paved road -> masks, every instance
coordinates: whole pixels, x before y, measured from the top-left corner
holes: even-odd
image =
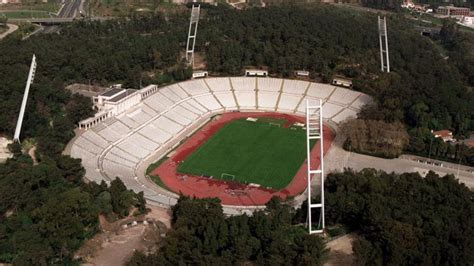
[[[462,167],[458,170],[457,165],[446,163],[443,164],[451,167],[444,167],[422,163],[413,160],[401,158],[393,159],[385,159],[344,151],[341,146],[341,139],[337,137],[325,158],[325,169],[326,173],[334,171],[340,171],[346,167],[356,170],[360,170],[364,168],[373,168],[389,172],[401,173],[408,172],[418,172],[423,176],[427,174],[430,170],[442,175],[451,174],[458,178],[463,183],[472,189],[474,188],[474,168]]]
[[[79,12],[79,9],[81,5],[81,0],[65,0],[65,2],[58,14],[58,18],[61,19],[74,19]],[[58,30],[60,28],[57,26],[45,26],[43,32],[46,33],[52,33]]]
[[[5,32],[1,34],[0,35],[0,40],[4,38],[5,37],[18,29],[18,26],[13,24],[7,24],[7,25],[9,29]]]

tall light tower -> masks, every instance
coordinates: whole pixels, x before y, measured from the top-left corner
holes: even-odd
[[[381,70],[386,72],[389,73],[390,71],[389,53],[388,48],[388,38],[387,34],[386,17],[383,17],[383,20],[379,15],[378,17],[378,24],[379,36],[380,50]]]
[[[14,135],[13,141],[19,142],[20,140],[19,139],[21,131],[22,124],[26,107],[30,86],[33,82],[36,68],[36,59],[35,55],[33,55],[31,64],[27,81],[24,94],[20,111]]]
[[[194,51],[197,33],[198,24],[200,13],[200,5],[196,6],[193,5],[192,7],[190,21],[188,34],[186,52],[186,60],[193,68],[194,66]]]
[[[307,151],[307,178],[308,212],[308,226],[310,234],[317,233],[323,233],[325,228],[324,201],[324,179],[323,134],[323,126],[322,103],[321,99],[317,103],[306,100],[306,129]],[[312,203],[312,196],[311,179],[315,177],[320,179],[320,203]],[[320,149],[319,153],[320,165],[319,170],[311,159],[311,140],[319,141]],[[313,223],[312,210],[319,208],[320,212],[317,229],[313,229]]]

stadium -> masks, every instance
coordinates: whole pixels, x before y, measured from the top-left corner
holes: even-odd
[[[333,85],[296,80],[261,77],[225,77],[196,79],[159,88],[153,84],[140,90],[140,101],[119,115],[108,117],[77,136],[70,143],[72,157],[82,159],[87,179],[97,182],[109,182],[116,177],[120,177],[127,187],[137,192],[143,191],[149,203],[167,206],[174,205],[181,194],[197,197],[220,197],[226,214],[234,214],[263,205],[274,195],[284,198],[301,194],[306,189],[305,148],[299,141],[305,144],[304,129],[306,101],[322,101],[324,124],[324,152],[328,152],[338,124],[350,117],[355,117],[362,106],[370,102],[371,98],[365,94]],[[319,145],[314,145],[311,152],[317,154]],[[238,154],[246,154],[246,161]]]

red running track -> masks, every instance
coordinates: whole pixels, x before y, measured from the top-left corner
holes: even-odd
[[[288,121],[287,125],[291,125],[295,122],[305,123],[305,118],[297,116],[277,113],[243,112],[231,112],[222,115],[208,123],[188,139],[177,149],[175,153],[152,172],[153,175],[158,175],[163,182],[168,188],[177,193],[198,198],[216,197],[220,199],[222,204],[227,205],[238,205],[242,206],[257,205],[263,205],[269,201],[273,196],[278,196],[283,199],[289,196],[294,196],[303,192],[306,188],[306,159],[291,182],[283,189],[279,191],[249,186],[243,184],[218,180],[195,176],[179,174],[177,171],[178,162],[182,161],[228,122],[238,119],[250,117],[269,117],[273,118],[284,119]],[[324,155],[326,154],[334,138],[334,132],[328,127],[324,125]],[[320,146],[318,142],[314,147],[311,152],[313,164],[319,166],[319,154]]]

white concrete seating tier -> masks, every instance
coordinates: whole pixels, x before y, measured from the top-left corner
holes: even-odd
[[[153,126],[154,125],[158,128],[164,130],[164,131],[173,135],[177,133],[183,129],[183,126],[175,122],[174,122],[168,118],[163,116],[161,116],[152,122]]]
[[[179,87],[175,85],[173,86],[165,87],[159,91],[161,94],[174,102],[177,102],[187,97],[182,97],[177,94],[176,91],[180,88]],[[177,87],[178,89],[176,89]]]
[[[259,91],[276,92],[277,92],[281,90],[283,80],[282,79],[272,78],[261,78],[257,79],[257,86]]]
[[[175,122],[176,122],[184,127],[185,126],[189,125],[192,121],[191,119],[185,117],[179,113],[174,109],[171,110],[163,114],[165,115],[164,116]]]
[[[323,104],[323,117],[327,119],[329,119],[331,118],[340,112],[344,109],[344,107],[339,105],[327,102]]]
[[[193,96],[206,93],[210,92],[207,86],[202,79],[195,79],[197,80],[193,80],[180,83],[179,86],[187,92],[188,94]]]
[[[119,120],[125,125],[131,129],[134,129],[140,126],[140,124],[139,122],[132,119],[129,116],[125,115],[121,115],[123,116],[119,116],[118,119]]]
[[[249,110],[250,109],[256,109],[256,93],[253,91],[234,91],[239,107],[245,109]]]
[[[203,105],[195,99],[194,98],[187,101],[191,106],[192,106],[197,109],[201,110],[201,112],[206,113],[208,113],[210,110]]]
[[[215,96],[219,101],[226,109],[227,110],[235,110],[237,109],[237,105],[233,96],[231,92],[220,92],[218,93],[214,93]]]
[[[179,105],[184,109],[188,110],[193,113],[197,115],[201,116],[207,112],[206,109],[205,109],[200,106],[201,107],[197,107],[191,104],[190,101],[192,100],[188,100],[188,101],[183,102]]]
[[[127,187],[136,191],[144,191],[147,200],[166,205],[176,203],[176,195],[153,186],[145,178],[143,173],[137,173],[137,169],[143,169],[142,162],[152,155],[159,158],[169,152],[171,148],[200,126],[197,121],[203,122],[214,114],[232,110],[251,111],[273,111],[305,115],[306,99],[317,101],[323,100],[323,114],[325,119],[339,123],[350,117],[355,117],[362,106],[371,102],[371,98],[362,93],[325,84],[312,83],[305,81],[286,80],[274,78],[238,77],[234,78],[208,78],[184,82],[163,87],[142,102],[121,115],[106,120],[74,139],[71,148],[71,157],[81,158],[86,172],[86,177],[92,181],[99,182],[103,180],[108,182],[117,176],[121,177]]]
[[[301,100],[302,97],[300,96],[295,95],[291,94],[282,93],[280,97],[280,101],[279,102],[277,111],[287,112],[289,111],[291,112],[296,109],[298,104]]]
[[[141,125],[152,118],[152,116],[143,111],[141,108],[138,108],[133,111],[129,113],[128,113],[124,115],[137,122]],[[144,105],[139,105],[142,106]]]
[[[95,132],[93,130],[89,130],[85,132],[80,136],[82,137],[93,143],[93,144],[98,146],[104,149],[109,146],[109,142],[108,142],[103,138]]]
[[[338,87],[332,94],[328,100],[328,102],[332,102],[345,105],[349,105],[362,93]]]
[[[175,103],[171,101],[171,100],[165,97],[161,93],[157,93],[147,98],[144,102],[149,106],[159,113],[165,111]]]
[[[178,85],[176,84],[171,85],[166,87],[166,88],[170,88],[168,89],[180,98],[183,99],[185,99],[189,97],[189,94]]]
[[[259,90],[258,93],[258,108],[264,110],[274,111],[276,109],[276,105],[278,100],[279,93],[277,92],[263,92]]]
[[[133,162],[138,163],[140,159],[132,154],[134,152],[128,152],[123,150],[116,146],[114,146],[110,151],[110,153],[112,153],[120,157],[130,161]]]
[[[309,82],[305,81],[295,80],[285,80],[283,84],[283,88],[282,90],[284,93],[293,94],[303,95],[306,91],[307,87],[308,89]]]
[[[237,77],[235,78],[230,78],[233,88],[236,91],[254,91],[256,88],[256,78],[249,78],[241,77]]]
[[[206,81],[207,85],[208,84],[211,91],[216,92],[227,92],[231,91],[230,79],[228,78],[210,78],[206,79]]]
[[[107,153],[105,158],[104,159],[104,160],[108,160],[122,165],[126,166],[131,169],[136,165],[136,163],[123,158],[111,152],[110,152],[108,153]]]
[[[186,118],[191,120],[194,121],[194,120],[199,118],[199,115],[191,111],[190,111],[184,107],[180,105],[177,105],[174,109],[177,113],[185,117]]]
[[[215,99],[213,95],[209,94],[205,95],[200,95],[195,97],[195,100],[201,104],[203,106],[209,110],[218,110],[223,108],[221,104]]]
[[[169,140],[172,136],[170,133],[166,132],[152,124],[142,128],[139,132],[139,133],[155,142],[162,144]]]
[[[94,153],[92,154],[98,155],[102,153],[103,148],[95,144],[89,140],[83,137],[79,138],[78,138],[76,142],[77,146],[78,146],[89,152]]]
[[[311,83],[306,94],[307,95],[316,98],[318,98],[326,100],[336,88],[336,87],[331,85],[318,83]]]
[[[133,176],[133,169],[129,166],[123,165],[125,164],[105,159],[103,163],[103,168],[110,180],[111,179],[112,180],[118,177],[122,179],[128,179],[127,176]]]

